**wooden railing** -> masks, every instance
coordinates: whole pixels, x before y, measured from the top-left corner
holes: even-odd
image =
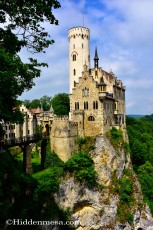
[[[44,138],[44,136],[36,134],[34,135],[29,135],[17,138],[11,138],[6,140],[4,139],[5,140],[0,140],[0,146],[1,148],[6,147],[18,146],[32,143],[36,142]]]

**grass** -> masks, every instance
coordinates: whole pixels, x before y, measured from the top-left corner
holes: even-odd
[[[32,154],[32,159],[31,157],[32,163],[33,173],[39,172],[41,169],[41,158],[36,154]],[[18,166],[18,168],[21,172],[23,168],[23,152],[20,153],[15,155],[14,154],[14,159],[16,159]]]

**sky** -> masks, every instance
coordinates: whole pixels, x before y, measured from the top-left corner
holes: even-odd
[[[40,53],[33,56],[24,49],[20,54],[20,56],[23,61],[27,61],[28,57],[33,57],[42,62],[47,62],[49,66],[48,68],[42,68],[41,75],[39,78],[35,79],[35,85],[29,92],[24,92],[19,99],[23,100],[27,99],[32,100],[37,98],[38,99],[45,95],[53,97],[55,94],[62,93],[69,93],[69,77],[68,36],[68,30],[73,27],[78,26],[84,26],[90,29],[90,44],[91,68],[93,68],[93,62],[95,47],[97,45],[99,60],[99,66],[103,68],[106,72],[112,70],[116,77],[121,80],[126,87],[126,113],[129,114],[143,114],[141,115],[153,114],[153,11],[153,0],[58,0],[61,4],[61,8],[52,11],[59,22],[58,26],[45,24],[46,31],[49,31],[51,38],[55,40],[55,43],[48,48],[45,54]]]

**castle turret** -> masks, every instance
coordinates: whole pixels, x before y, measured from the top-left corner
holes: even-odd
[[[89,46],[90,40],[90,32],[88,28],[78,26],[80,27],[75,27],[70,29],[68,34],[69,42],[69,69],[70,87],[70,95],[72,92],[72,90],[78,82],[79,77],[81,77],[82,76],[83,66],[85,62],[89,69],[90,67],[90,50]]]
[[[97,49],[97,48],[96,46],[95,51],[94,64],[94,68],[98,68],[99,66],[99,62],[98,64],[99,61]]]

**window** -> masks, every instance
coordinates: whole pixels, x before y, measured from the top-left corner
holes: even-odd
[[[73,61],[76,61],[76,54],[73,54],[72,59],[73,57]]]
[[[82,43],[82,48],[83,50],[84,46]]]
[[[79,102],[75,102],[75,110],[79,110]]]
[[[76,70],[74,68],[73,73],[74,77],[76,74]]]
[[[88,102],[84,102],[84,110],[88,110]]]
[[[93,101],[93,109],[98,109],[98,102],[97,101]]]
[[[98,102],[96,100],[96,109],[98,109]]]
[[[75,44],[73,44],[73,49],[75,49]]]
[[[76,87],[76,81],[74,81],[74,87]]]
[[[84,35],[82,33],[82,39],[84,39]]]
[[[86,88],[82,89],[82,95],[83,97],[86,96],[84,97],[89,96],[89,88],[84,87]]]
[[[88,119],[88,121],[95,121],[95,118],[93,116],[89,116]]]

